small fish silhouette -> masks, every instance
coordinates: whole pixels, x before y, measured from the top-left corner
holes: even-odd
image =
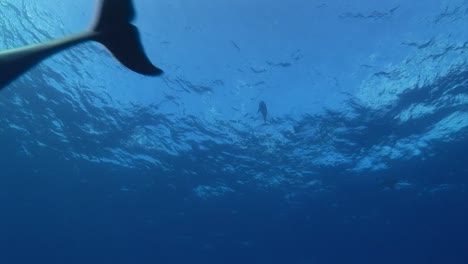
[[[264,123],[266,123],[267,117],[267,111],[268,113],[266,103],[264,101],[260,101],[258,111],[259,112],[262,114],[264,121]]]

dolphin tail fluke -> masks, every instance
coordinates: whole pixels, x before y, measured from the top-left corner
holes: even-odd
[[[94,39],[104,45],[113,55],[117,60],[132,71],[145,75],[157,76],[164,72],[160,69],[153,65],[145,53],[140,38],[138,30],[135,26],[130,23],[133,19],[135,15],[134,7],[131,0],[100,0],[100,4],[97,15],[98,15],[96,23],[92,29],[96,33]]]

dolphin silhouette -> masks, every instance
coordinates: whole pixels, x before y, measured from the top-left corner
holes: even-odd
[[[267,113],[267,107],[265,102],[264,101],[260,101],[258,111],[259,112],[262,114],[264,121],[264,123],[266,123]]]
[[[152,64],[145,53],[140,39],[138,29],[131,22],[135,16],[135,12],[132,0],[98,0],[98,10],[96,20],[91,28],[82,32],[32,45],[1,51],[0,52],[0,89],[3,88],[15,79],[46,58],[56,53],[83,42],[92,41],[96,41],[104,45],[113,55],[118,61],[129,69],[140,74],[151,76],[156,76],[162,74],[162,70]]]

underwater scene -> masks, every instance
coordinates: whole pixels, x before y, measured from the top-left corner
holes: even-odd
[[[380,1],[362,0],[254,0],[219,1],[209,0],[0,0],[0,264],[42,263],[47,264],[109,263],[116,264],[190,263],[319,264],[350,263],[404,264],[409,263],[468,264],[468,0],[384,0]]]

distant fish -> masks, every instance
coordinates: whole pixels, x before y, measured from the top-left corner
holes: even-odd
[[[400,182],[396,179],[392,178],[388,178],[383,180],[377,185],[381,188],[384,189],[395,189],[397,185]]]
[[[236,48],[236,50],[240,52],[241,50],[237,43],[231,40],[231,44]]]
[[[385,190],[398,190],[410,188],[414,185],[413,184],[407,181],[394,179],[395,178],[387,178],[380,182],[378,186],[382,189]]]
[[[131,22],[135,15],[134,7],[131,0],[99,0],[98,10],[96,22],[89,30],[64,37],[32,45],[8,50],[0,51],[0,89],[3,88],[16,78],[23,74],[32,67],[53,54],[71,47],[77,44],[89,41],[97,41],[104,45],[113,55],[117,60],[129,69],[140,74],[154,76],[160,75],[164,72],[152,64],[145,53],[140,40],[138,29]]]
[[[264,121],[264,123],[266,123],[267,115],[267,107],[265,102],[264,101],[260,101],[258,111],[259,112],[262,114]]]

